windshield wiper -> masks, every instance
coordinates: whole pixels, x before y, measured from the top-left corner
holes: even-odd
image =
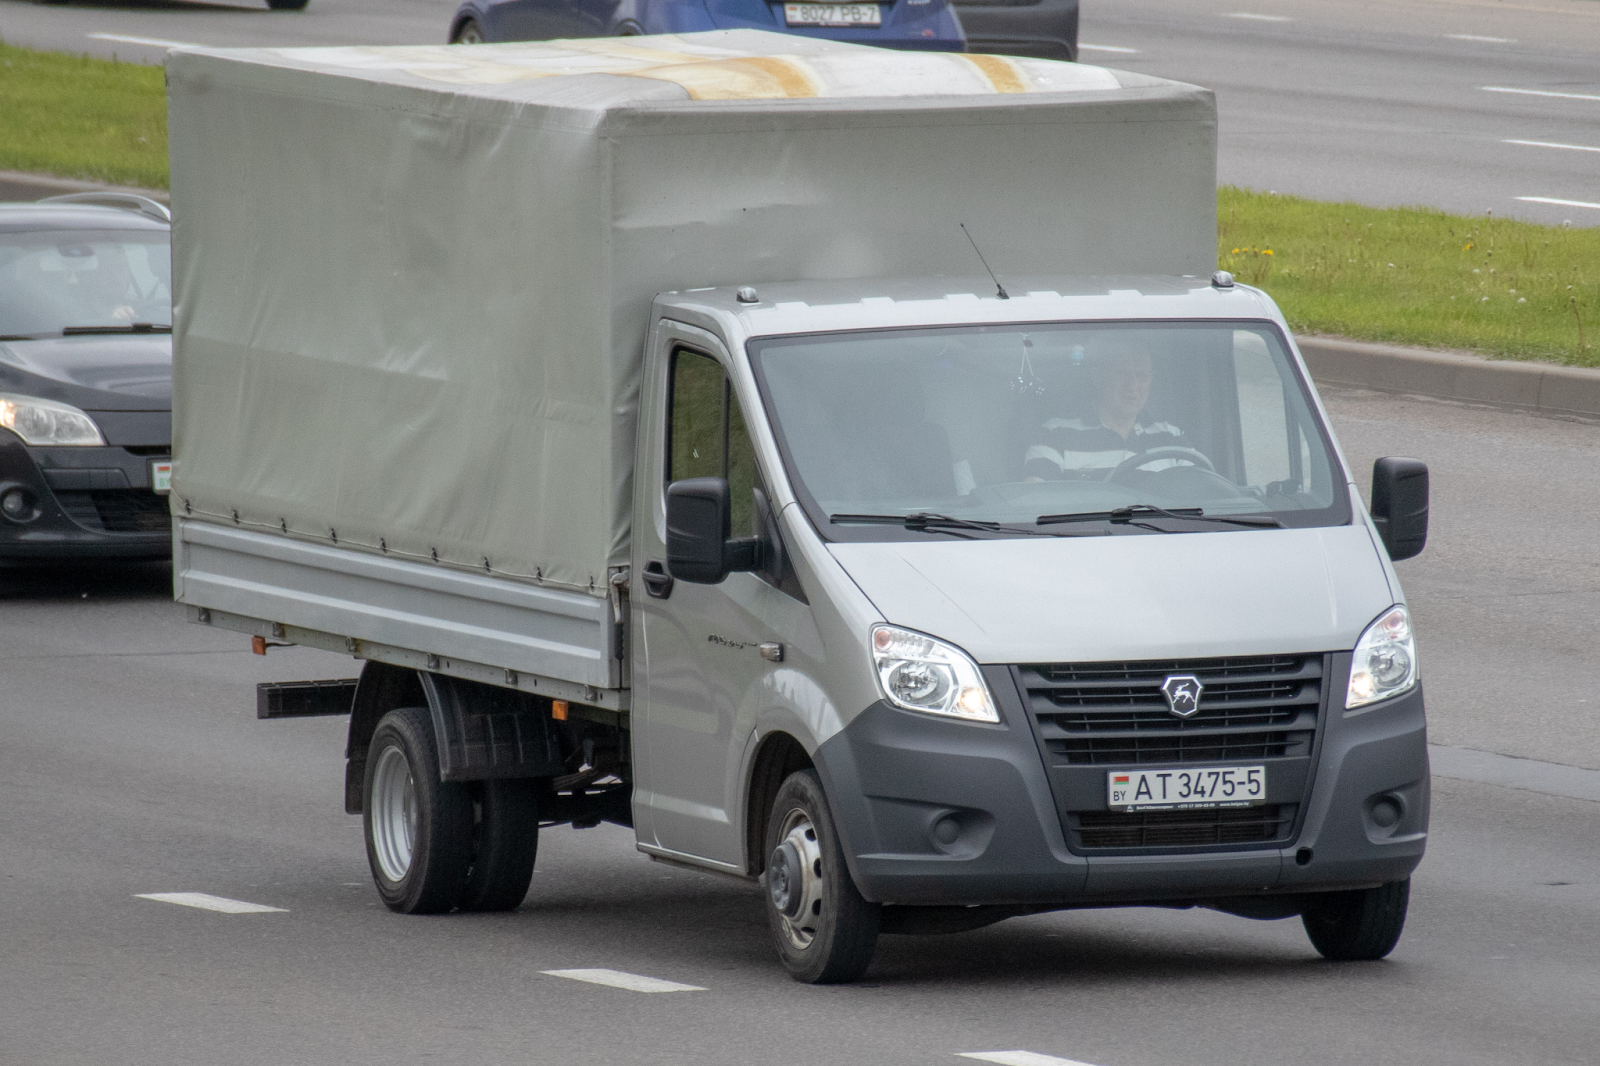
[[[8,335],[0,335],[0,342],[23,341],[37,339],[41,339],[50,334],[10,334]]]
[[[102,334],[127,334],[172,333],[171,324],[133,323],[128,325],[82,326],[69,326],[62,329],[62,336]]]
[[[918,532],[938,532],[961,536],[960,530],[974,530],[983,532],[1035,536],[1074,536],[1099,535],[1094,533],[1068,532],[1056,533],[984,520],[970,520],[929,512],[914,512],[906,515],[886,514],[833,514],[829,516],[830,522],[837,524],[868,524],[899,525]]]
[[[1200,507],[1167,509],[1148,504],[1136,504],[1107,511],[1043,515],[1036,519],[1038,525],[1093,521],[1108,521],[1114,524],[1130,524],[1162,532],[1177,532],[1135,520],[1142,517],[1163,517],[1180,520],[1229,524],[1253,528],[1284,528],[1279,520],[1266,516],[1238,516],[1206,515]]]

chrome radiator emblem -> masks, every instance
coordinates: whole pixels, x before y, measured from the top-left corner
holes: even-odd
[[[1166,678],[1161,687],[1171,714],[1179,718],[1188,718],[1197,713],[1203,686],[1197,677],[1190,675],[1174,675]]]

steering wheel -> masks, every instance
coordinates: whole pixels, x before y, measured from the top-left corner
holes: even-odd
[[[1179,465],[1196,466],[1211,474],[1216,475],[1214,464],[1200,451],[1184,446],[1166,445],[1153,447],[1129,457],[1117,465],[1106,477],[1106,481],[1115,481],[1126,472],[1137,469],[1161,458],[1167,457],[1184,461]]]

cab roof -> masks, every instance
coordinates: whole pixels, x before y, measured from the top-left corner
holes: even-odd
[[[756,302],[740,300],[741,287],[720,287],[664,293],[657,299],[661,308],[697,309],[734,322],[745,337],[848,330],[1055,321],[1198,319],[1282,319],[1277,307],[1259,290],[1240,284],[1218,289],[1207,277],[1147,276],[1063,276],[1001,277],[1008,299],[999,298],[995,282],[987,277],[855,280],[775,283],[753,286]]]

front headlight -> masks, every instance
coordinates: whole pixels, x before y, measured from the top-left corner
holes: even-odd
[[[1362,635],[1356,646],[1352,663],[1346,702],[1347,709],[1390,698],[1409,690],[1417,682],[1417,659],[1412,629],[1407,610],[1404,606],[1395,606],[1378,618]]]
[[[875,667],[882,691],[889,702],[904,709],[953,717],[969,721],[997,723],[1001,720],[976,663],[958,648],[922,634],[892,626],[880,624],[874,627],[871,634]]]
[[[0,426],[17,434],[29,445],[103,446],[105,442],[97,426],[85,412],[64,403],[19,395],[0,393]]]

